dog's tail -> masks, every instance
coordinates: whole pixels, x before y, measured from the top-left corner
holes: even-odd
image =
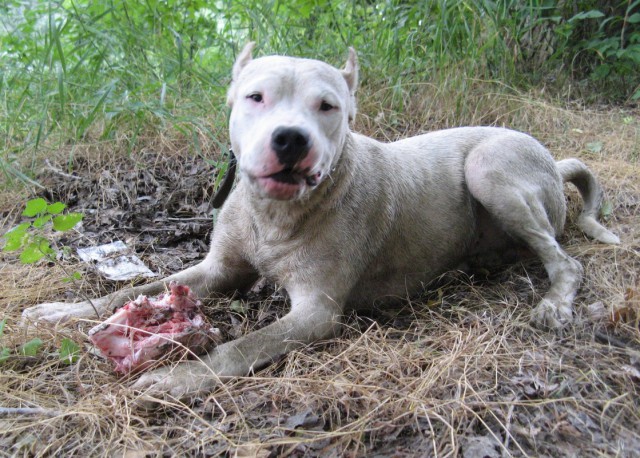
[[[555,162],[564,182],[571,182],[576,186],[580,193],[584,202],[583,209],[577,223],[580,229],[585,233],[591,237],[602,242],[610,244],[619,244],[620,240],[617,236],[608,230],[597,221],[597,218],[603,198],[603,193],[601,188],[595,177],[585,164],[576,159],[567,159]]]

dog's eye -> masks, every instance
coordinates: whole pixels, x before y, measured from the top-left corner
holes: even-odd
[[[320,111],[324,111],[325,112],[330,111],[334,109],[334,106],[326,102],[327,101],[322,101],[320,107]]]
[[[258,93],[253,93],[249,95],[248,94],[247,98],[252,100],[257,103],[261,103],[263,101],[263,97],[262,94]]]

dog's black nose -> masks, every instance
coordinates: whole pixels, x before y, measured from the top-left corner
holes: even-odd
[[[292,167],[307,155],[311,147],[310,135],[305,130],[294,127],[279,127],[272,133],[271,146],[275,153],[280,163],[288,167]]]

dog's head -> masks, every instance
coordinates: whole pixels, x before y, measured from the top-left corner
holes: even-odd
[[[350,48],[348,60],[343,71],[321,61],[280,56],[270,56],[254,59],[251,54],[255,43],[248,43],[234,63],[232,83],[228,93],[228,104],[232,109],[230,119],[230,136],[233,150],[238,158],[239,169],[254,191],[262,197],[281,200],[301,199],[326,179],[341,153],[349,128],[348,124],[356,113],[355,94],[358,77],[356,52]]]

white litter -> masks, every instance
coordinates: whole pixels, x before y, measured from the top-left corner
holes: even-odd
[[[95,268],[106,278],[110,280],[119,281],[129,280],[139,277],[154,277],[158,275],[151,271],[135,254],[131,253],[128,247],[122,241],[117,241],[111,243],[94,247],[80,248],[77,251],[80,258],[85,262],[91,265]]]

